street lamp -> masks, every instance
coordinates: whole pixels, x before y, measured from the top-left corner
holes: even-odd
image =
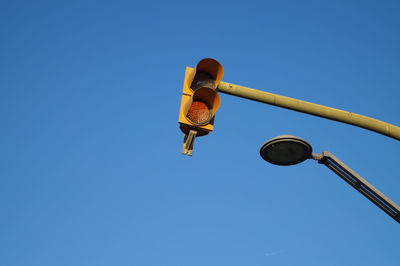
[[[316,160],[321,164],[325,165],[344,180],[385,212],[400,224],[400,207],[393,202],[359,175],[333,155],[330,152],[324,151],[320,154],[316,154],[312,153],[312,146],[306,141],[297,137],[289,135],[282,135],[268,141],[261,146],[260,153],[261,157],[268,162],[277,165],[292,165],[300,163],[308,159],[312,159]]]

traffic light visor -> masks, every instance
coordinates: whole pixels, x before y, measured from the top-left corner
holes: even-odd
[[[186,80],[187,84],[186,84],[188,88],[192,88],[192,83],[195,78],[196,73],[206,73],[211,76],[211,77],[214,82],[214,87],[211,89],[216,89],[216,88],[221,80],[223,75],[223,70],[222,66],[219,62],[214,59],[210,58],[206,58],[199,61],[199,62],[196,66],[194,71],[192,71],[188,79]]]
[[[216,91],[206,87],[203,87],[196,90],[192,96],[190,101],[185,104],[183,111],[187,118],[195,125],[201,125],[209,123],[214,116],[220,105],[220,100],[219,96]]]

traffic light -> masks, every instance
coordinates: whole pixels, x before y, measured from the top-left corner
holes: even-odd
[[[220,99],[216,90],[217,87],[223,76],[223,68],[219,62],[211,58],[201,59],[194,69],[187,67],[186,69],[179,115],[179,120],[180,128],[184,134],[184,140],[182,153],[186,155],[192,155],[193,145],[195,137],[203,136],[208,134],[213,130],[214,116],[220,104]]]

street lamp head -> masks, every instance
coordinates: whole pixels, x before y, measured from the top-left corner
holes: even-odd
[[[300,163],[307,159],[311,158],[312,152],[312,148],[310,144],[306,141],[300,138],[290,135],[282,135],[268,141],[261,146],[260,153],[261,157],[268,162],[278,165],[292,165]]]

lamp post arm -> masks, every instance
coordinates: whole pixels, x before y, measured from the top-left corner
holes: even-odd
[[[325,165],[349,184],[390,216],[400,224],[400,207],[392,201],[368,182],[332,154],[329,152],[325,151],[320,154],[312,154],[312,158],[316,160],[320,163]]]
[[[391,124],[385,122],[361,115],[350,112],[332,108],[325,106],[304,101],[275,94],[245,87],[221,81],[217,89],[220,92],[248,99],[276,106],[321,117],[349,124],[370,130],[395,139],[400,140],[400,128]]]

